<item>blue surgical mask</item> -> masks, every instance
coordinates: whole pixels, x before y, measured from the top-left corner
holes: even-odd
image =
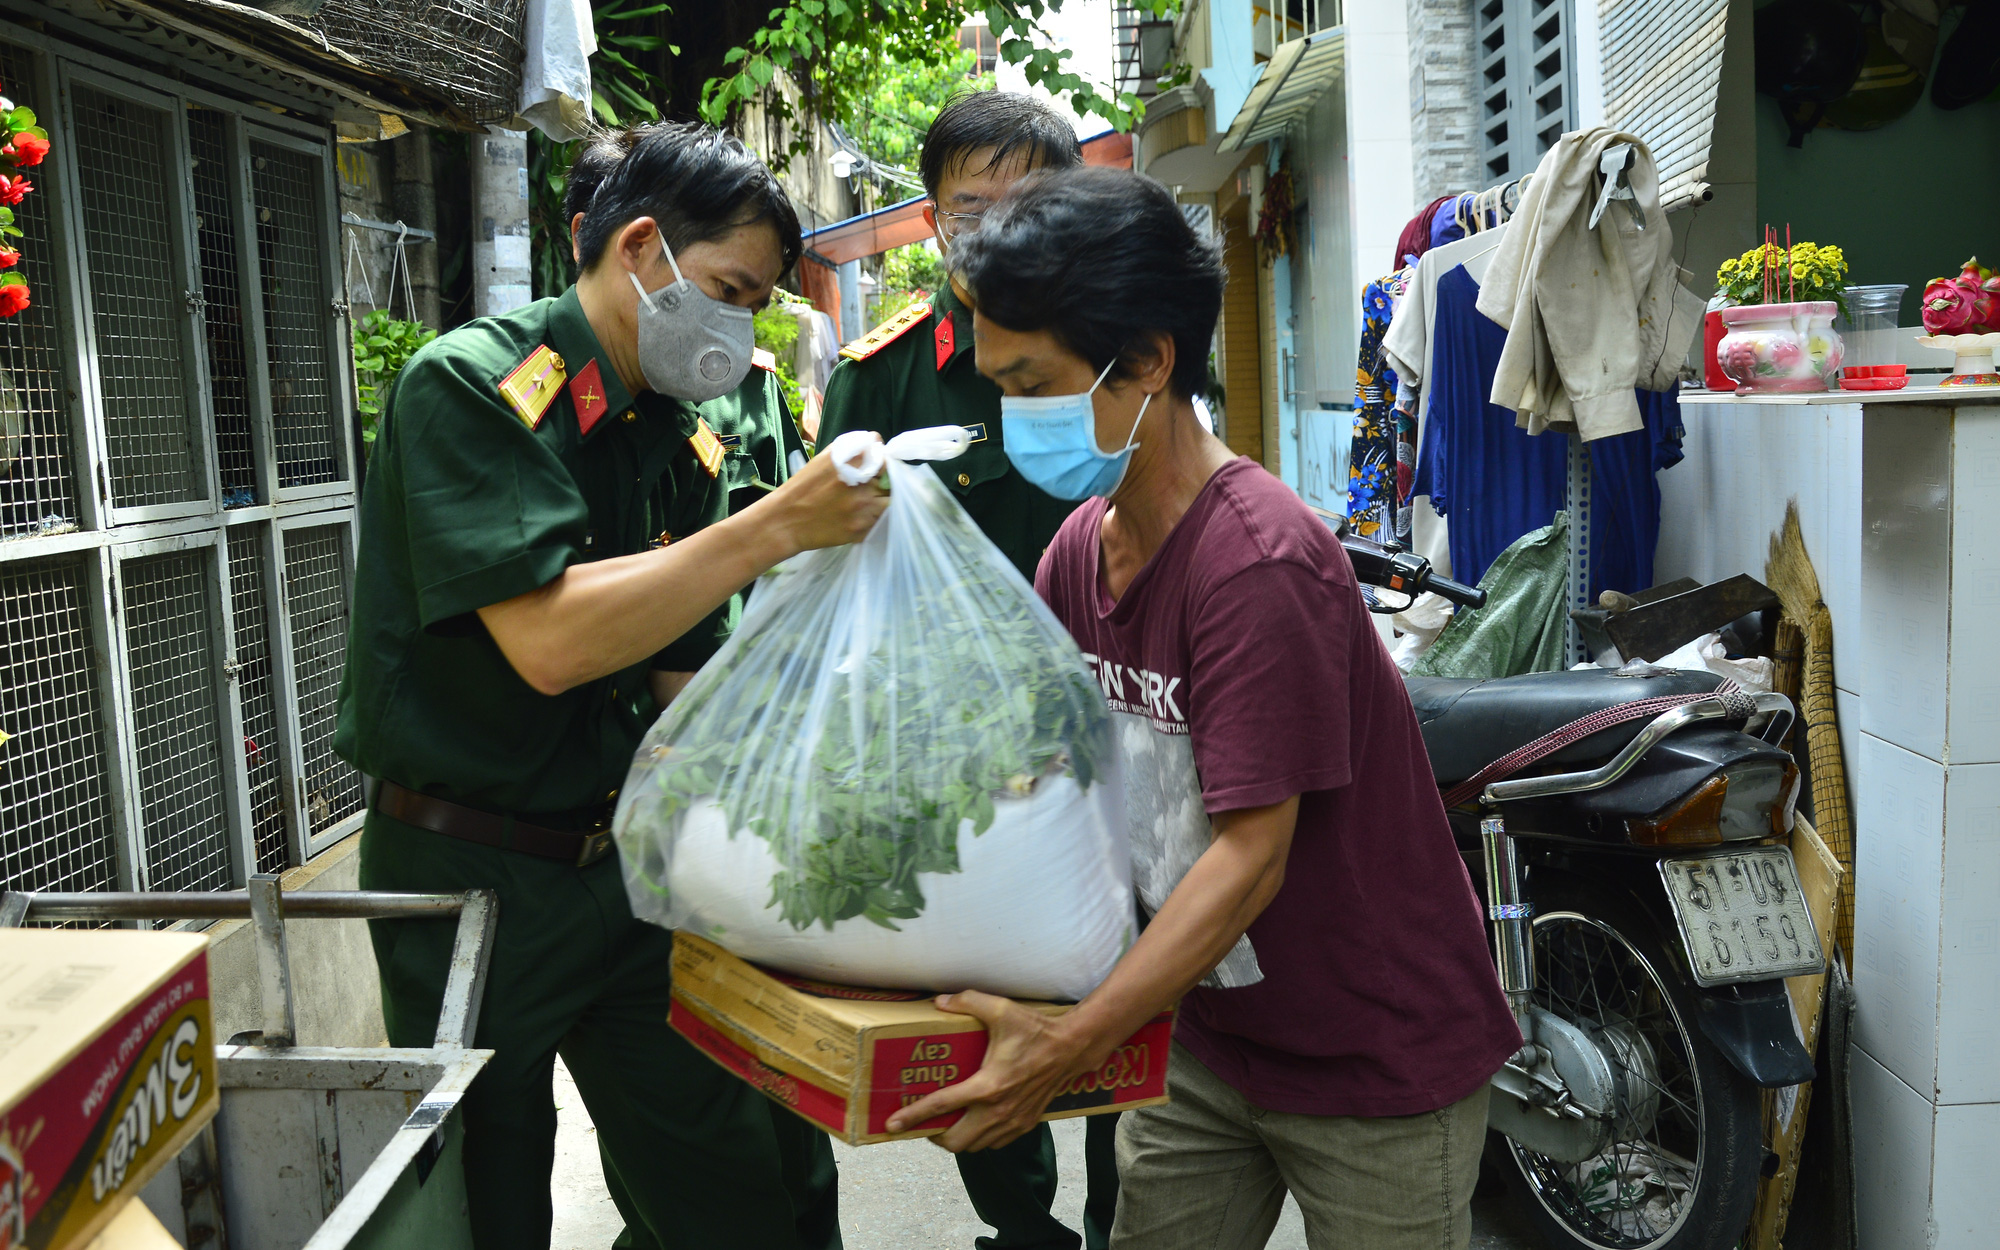
[[[1108,364],[1089,391],[1079,394],[1044,397],[1002,397],[1002,439],[1010,463],[1032,484],[1058,499],[1077,501],[1093,496],[1109,497],[1120,486],[1137,443],[1132,440],[1151,398],[1146,395],[1125,445],[1114,453],[1104,453],[1096,443],[1093,394],[1113,366]]]

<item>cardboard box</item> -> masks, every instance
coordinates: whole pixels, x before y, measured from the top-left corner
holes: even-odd
[[[103,1230],[89,1245],[87,1250],[182,1250],[181,1245],[139,1199],[132,1198],[116,1213]]]
[[[88,1245],[162,1166],[167,1165],[216,1113],[219,1103],[205,936],[187,933],[0,929],[0,1250],[61,1250]]]
[[[773,975],[701,938],[677,932],[674,944],[671,1025],[695,1046],[787,1108],[852,1145],[939,1134],[959,1117],[941,1117],[905,1133],[889,1134],[885,1125],[892,1112],[938,1089],[967,1079],[983,1062],[988,1038],[979,1020],[936,1010],[929,994],[853,989]],[[1170,1010],[1154,1019],[1114,1052],[1107,1064],[1060,1091],[1043,1118],[1052,1120],[1166,1103],[1166,1072],[1173,1017]],[[1056,1015],[1069,1009],[1057,1004],[1025,1003],[1034,1009]]]
[[[1776,1171],[1760,1180],[1746,1244],[1749,1250],[1780,1250],[1798,1177],[1801,1151],[1813,1086],[1809,1083],[1763,1092],[1763,1135],[1765,1147],[1777,1161]],[[1797,818],[1790,842],[1807,906],[1829,960],[1836,957],[1834,943],[1844,869],[1803,815]],[[1825,972],[1786,979],[1801,1039],[1807,1050],[1816,1053],[1824,1007],[1827,976]]]

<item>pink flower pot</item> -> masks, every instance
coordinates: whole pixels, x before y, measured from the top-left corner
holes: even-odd
[[[1736,384],[1737,394],[1815,392],[1838,388],[1845,348],[1831,324],[1837,308],[1832,301],[1728,307],[1719,312],[1726,331],[1716,350],[1716,361],[1724,373]]]

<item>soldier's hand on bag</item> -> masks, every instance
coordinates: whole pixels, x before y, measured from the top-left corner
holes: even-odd
[[[831,456],[824,449],[795,476],[745,514],[760,513],[760,519],[781,528],[789,540],[787,545],[795,552],[842,545],[860,540],[869,532],[888,504],[889,494],[879,480],[855,486],[845,485],[838,476]]]

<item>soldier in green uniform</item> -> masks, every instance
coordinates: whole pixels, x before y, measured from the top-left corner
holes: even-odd
[[[742,511],[789,477],[807,457],[800,433],[769,355],[760,349],[753,353],[753,369],[736,390],[700,405],[698,411],[725,449],[724,475],[730,514]],[[837,1168],[829,1137],[815,1126],[773,1102],[768,1104],[786,1185],[794,1203],[799,1250],[843,1250],[838,1213]],[[581,263],[579,240],[586,212],[598,188],[651,127],[637,126],[597,132],[577,153],[566,176],[564,214],[569,224],[574,257]],[[657,671],[651,676],[658,699],[669,702],[693,677],[692,670]]]
[[[607,828],[617,789],[666,689],[660,673],[698,669],[728,632],[740,588],[797,551],[856,540],[885,505],[878,488],[842,486],[824,457],[733,517],[724,449],[697,406],[735,390],[752,370],[749,315],[800,251],[798,222],[775,179],[741,144],[703,126],[652,129],[598,188],[579,235],[584,274],[569,292],[443,335],[408,364],[390,398],[366,483],[350,637],[336,739],[338,752],[375,780],[362,841],[362,886],[373,890],[498,891],[499,919],[475,1044],[497,1052],[466,1096],[464,1160],[474,1243],[481,1250],[549,1247],[555,1121],[550,1070],[560,1053],[596,1124],[608,1187],[627,1225],[619,1247],[796,1247],[799,1239],[766,1100],[694,1050],[667,1027],[670,934],[632,918]],[[371,926],[391,1044],[421,1047],[433,1038],[454,932],[449,922],[383,921]]]
[[[971,312],[949,284],[928,305],[917,303],[846,348],[828,384],[819,434],[822,447],[845,430],[872,429],[886,438],[908,429],[955,423],[973,429],[975,439],[963,456],[931,466],[982,530],[1032,583],[1041,554],[1076,504],[1055,498],[1031,485],[1011,466],[1002,446],[999,389],[975,369]],[[952,239],[977,229],[981,214],[1031,170],[1079,166],[1082,156],[1071,124],[1039,100],[1013,93],[985,92],[961,96],[939,113],[925,136],[920,167],[929,199],[923,211],[948,259]],[[1052,1132],[1043,1125],[1003,1148],[955,1155],[969,1197],[981,1219],[996,1228],[995,1237],[977,1239],[979,1250],[1076,1250],[1079,1237],[1050,1214],[1058,1182]],[[1107,1248],[1116,1204],[1115,1114],[1086,1119],[1087,1196],[1084,1241],[1091,1250]]]

